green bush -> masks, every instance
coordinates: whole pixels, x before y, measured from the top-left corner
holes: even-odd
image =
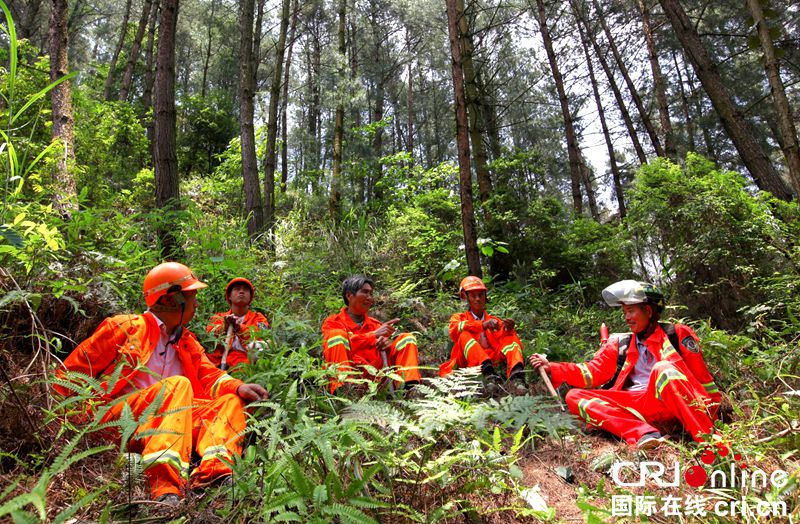
[[[789,265],[785,253],[790,240],[784,236],[770,198],[762,193],[755,195],[748,191],[747,182],[741,174],[719,170],[711,163],[698,155],[690,153],[683,167],[661,158],[641,168],[630,194],[628,224],[646,258],[653,261],[663,280],[672,284],[675,294],[671,301],[686,304],[688,317],[709,316],[718,327],[737,330],[744,324],[740,308],[755,305],[765,298],[765,294],[756,283],[756,279],[783,273]]]

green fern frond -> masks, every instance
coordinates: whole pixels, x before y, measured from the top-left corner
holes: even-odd
[[[356,508],[339,503],[335,503],[324,508],[323,514],[327,516],[336,516],[340,518],[343,523],[347,523],[351,522],[359,524],[378,524],[378,521],[368,516],[364,513]]]

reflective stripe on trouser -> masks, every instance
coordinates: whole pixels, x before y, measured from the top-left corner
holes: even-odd
[[[508,376],[513,368],[518,364],[523,364],[522,344],[517,335],[513,333],[498,337],[490,343],[490,347],[486,348],[482,347],[475,336],[468,332],[462,332],[452,349],[451,359],[440,367],[439,376],[445,376],[457,368],[479,366],[488,359],[497,364],[504,362],[507,367],[506,372]],[[448,365],[455,361],[455,365]]]
[[[195,401],[196,405],[192,411],[193,419],[193,437],[197,454],[201,456],[201,461],[191,474],[191,483],[193,487],[205,485],[217,478],[231,473],[230,462],[242,452],[242,437],[246,424],[245,406],[241,398],[233,394],[227,394],[215,399]]]
[[[392,344],[387,355],[387,359],[390,365],[398,367],[397,373],[402,377],[404,381],[421,381],[421,376],[418,367],[418,348],[416,338],[413,334],[407,333],[401,333]]]
[[[188,378],[181,376],[173,376],[158,382],[147,388],[117,400],[104,417],[104,421],[114,420],[119,418],[126,401],[135,418],[148,417],[139,423],[136,433],[129,444],[130,450],[141,452],[144,472],[148,480],[153,498],[169,493],[180,493],[187,479],[192,440],[192,408],[193,396],[191,384]],[[137,436],[143,432],[146,436]]]
[[[635,444],[641,436],[649,432],[660,431],[657,426],[678,422],[699,442],[700,435],[712,432],[713,422],[708,410],[708,405],[711,400],[700,383],[690,374],[686,375],[670,362],[660,361],[655,364],[651,372],[647,389],[638,391],[595,390],[573,389],[567,393],[566,402],[571,412],[589,424],[607,431],[621,438],[630,444]]]
[[[194,400],[190,380],[182,376],[174,376],[163,380],[114,404],[103,421],[118,419],[125,402],[129,404],[134,417],[148,417],[139,426],[129,445],[132,451],[141,451],[144,471],[148,480],[153,498],[169,493],[180,493],[186,483],[193,440],[196,443],[195,448],[200,455],[210,446],[221,445],[226,448],[228,456],[240,453],[241,449],[239,434],[245,430],[245,417],[243,403],[237,396],[230,394],[214,400]],[[197,475],[214,478],[231,472],[229,466],[211,462],[207,464],[201,463],[192,475],[193,482]]]
[[[324,346],[324,356],[326,367],[336,369],[338,374],[330,379],[330,392],[332,393],[346,381],[347,376],[353,369],[354,365],[369,365],[377,369],[383,368],[382,358],[376,348],[362,351],[352,350],[346,332],[339,330],[330,330],[331,335],[327,340]],[[406,381],[421,380],[421,376],[418,369],[418,350],[415,335],[408,333],[401,333],[395,339],[387,352],[387,360],[390,366],[397,366],[399,375]],[[369,377],[365,370],[363,377]]]

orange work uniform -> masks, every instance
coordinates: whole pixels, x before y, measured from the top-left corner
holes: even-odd
[[[251,338],[258,338],[255,332],[263,332],[269,328],[269,324],[264,315],[256,311],[248,310],[241,323],[239,332],[235,333],[227,357],[227,366],[230,371],[236,366],[248,363],[247,345]],[[206,328],[207,332],[220,336],[226,336],[225,324],[224,320],[226,316],[233,314],[231,309],[230,311],[213,314]],[[218,344],[213,352],[208,355],[209,359],[218,367],[221,365],[224,349],[223,345]]]
[[[649,353],[656,358],[645,389],[630,391],[631,383],[630,377],[640,356],[635,335],[631,336],[625,361],[613,385],[609,390],[595,389],[571,389],[566,396],[566,402],[571,412],[592,426],[608,431],[633,445],[645,434],[656,431],[665,432],[657,428],[680,423],[696,440],[712,431],[721,396],[701,354],[697,336],[689,327],[676,323],[675,328],[680,348],[676,350],[661,325],[643,342]],[[583,363],[550,363],[553,386],[557,387],[564,382],[579,388],[599,387],[611,380],[616,371],[621,336],[612,336],[601,348],[590,361]]]
[[[191,475],[192,486],[201,486],[232,471],[228,464],[232,457],[241,453],[241,435],[246,425],[243,401],[235,393],[243,383],[215,367],[205,356],[205,352],[193,333],[185,329],[181,337],[173,347],[184,375],[148,378],[147,364],[154,355],[161,333],[158,319],[148,312],[141,315],[122,315],[108,318],[102,322],[93,335],[80,344],[68,357],[57,374],[64,378],[65,371],[76,372],[103,379],[99,411],[103,411],[102,422],[118,420],[126,403],[138,421],[138,427],[129,446],[131,450],[141,452],[143,467],[154,498],[169,493],[178,494],[186,486],[192,449],[202,458]],[[144,378],[155,383],[143,389],[136,389],[135,384]],[[56,391],[66,396],[72,393],[70,389],[55,384]],[[121,365],[121,374],[114,373]],[[151,406],[154,401],[159,403],[158,407]]]
[[[374,333],[382,324],[379,320],[366,315],[360,326],[347,314],[347,308],[342,308],[339,313],[326,318],[322,325],[323,341],[323,356],[328,366],[335,367],[342,372],[350,371],[353,365],[358,366],[368,365],[378,369],[383,367],[382,357],[376,346],[377,338]],[[389,365],[399,367],[398,373],[406,382],[422,380],[418,368],[418,350],[416,337],[409,333],[402,333],[395,338],[386,354]],[[343,384],[341,377],[331,379],[330,388],[331,394]]]
[[[502,320],[485,312],[483,319],[476,319],[471,310],[453,314],[450,319],[449,330],[450,337],[454,343],[449,360],[440,366],[439,375],[444,377],[457,368],[479,366],[487,360],[491,360],[495,365],[505,361],[507,368],[506,372],[508,377],[515,366],[523,363],[522,344],[515,330],[506,330]],[[499,322],[500,329],[494,331],[484,330],[483,322],[495,318]],[[488,347],[482,346],[480,342],[483,334]]]

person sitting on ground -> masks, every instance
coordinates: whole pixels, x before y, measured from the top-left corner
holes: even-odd
[[[461,299],[467,301],[468,307],[466,311],[453,314],[450,318],[449,334],[454,344],[450,359],[440,366],[439,375],[446,376],[458,367],[466,367],[481,366],[481,371],[485,379],[487,392],[494,395],[500,392],[500,379],[495,370],[495,366],[505,362],[508,381],[506,388],[511,394],[522,395],[527,393],[524,377],[524,360],[522,352],[522,344],[515,330],[515,321],[511,319],[502,319],[489,314],[486,310],[487,296],[487,288],[480,278],[471,275],[461,281],[459,292]]]
[[[396,333],[395,324],[400,320],[396,318],[383,323],[367,314],[374,303],[373,294],[374,282],[365,276],[357,275],[346,278],[342,285],[342,295],[345,305],[339,313],[327,317],[322,324],[323,344],[323,354],[327,367],[335,369],[340,372],[338,377],[330,378],[330,392],[334,393],[347,379],[342,375],[356,367],[372,366],[377,369],[384,367],[381,353],[385,353],[388,365],[398,367],[397,373],[403,378],[406,389],[420,383],[421,377],[418,367],[418,351],[416,337],[410,333]]]
[[[247,278],[238,277],[232,279],[225,288],[225,297],[231,307],[228,311],[216,313],[212,316],[206,329],[208,333],[212,333],[220,339],[224,336],[224,342],[217,345],[214,351],[208,355],[210,360],[217,366],[223,369],[233,370],[238,366],[249,363],[254,364],[258,358],[259,354],[266,348],[266,342],[262,338],[265,332],[269,327],[269,323],[263,314],[250,308],[254,295],[254,286]],[[222,368],[223,355],[227,360]],[[228,352],[225,356],[225,346],[228,346]]]
[[[91,337],[82,342],[67,358],[58,370],[54,389],[65,397],[75,393],[68,382],[78,381],[76,373],[103,379],[103,393],[99,398],[102,415],[101,423],[115,420],[128,410],[137,418],[138,428],[128,444],[128,450],[142,453],[142,464],[154,500],[177,506],[187,486],[197,488],[220,482],[231,475],[230,461],[242,451],[241,437],[246,425],[244,403],[266,399],[269,393],[260,385],[243,383],[215,367],[209,360],[194,334],[185,327],[194,315],[198,304],[196,297],[198,290],[207,286],[196,277],[186,265],[168,261],[155,267],[145,276],[143,290],[148,310],[140,315],[119,315],[105,319]],[[191,454],[194,450],[201,459],[189,476]]]
[[[566,402],[571,412],[585,421],[587,425],[607,431],[641,449],[649,449],[663,443],[665,428],[679,423],[698,441],[711,434],[721,396],[703,358],[697,335],[688,327],[681,324],[660,324],[659,319],[664,307],[664,296],[657,286],[645,282],[624,279],[604,289],[602,295],[608,305],[622,308],[625,320],[633,334],[612,335],[589,362],[581,363],[550,363],[544,355],[536,354],[529,357],[533,368],[544,368],[551,376],[554,387],[564,382],[579,389],[571,389],[566,396]]]

